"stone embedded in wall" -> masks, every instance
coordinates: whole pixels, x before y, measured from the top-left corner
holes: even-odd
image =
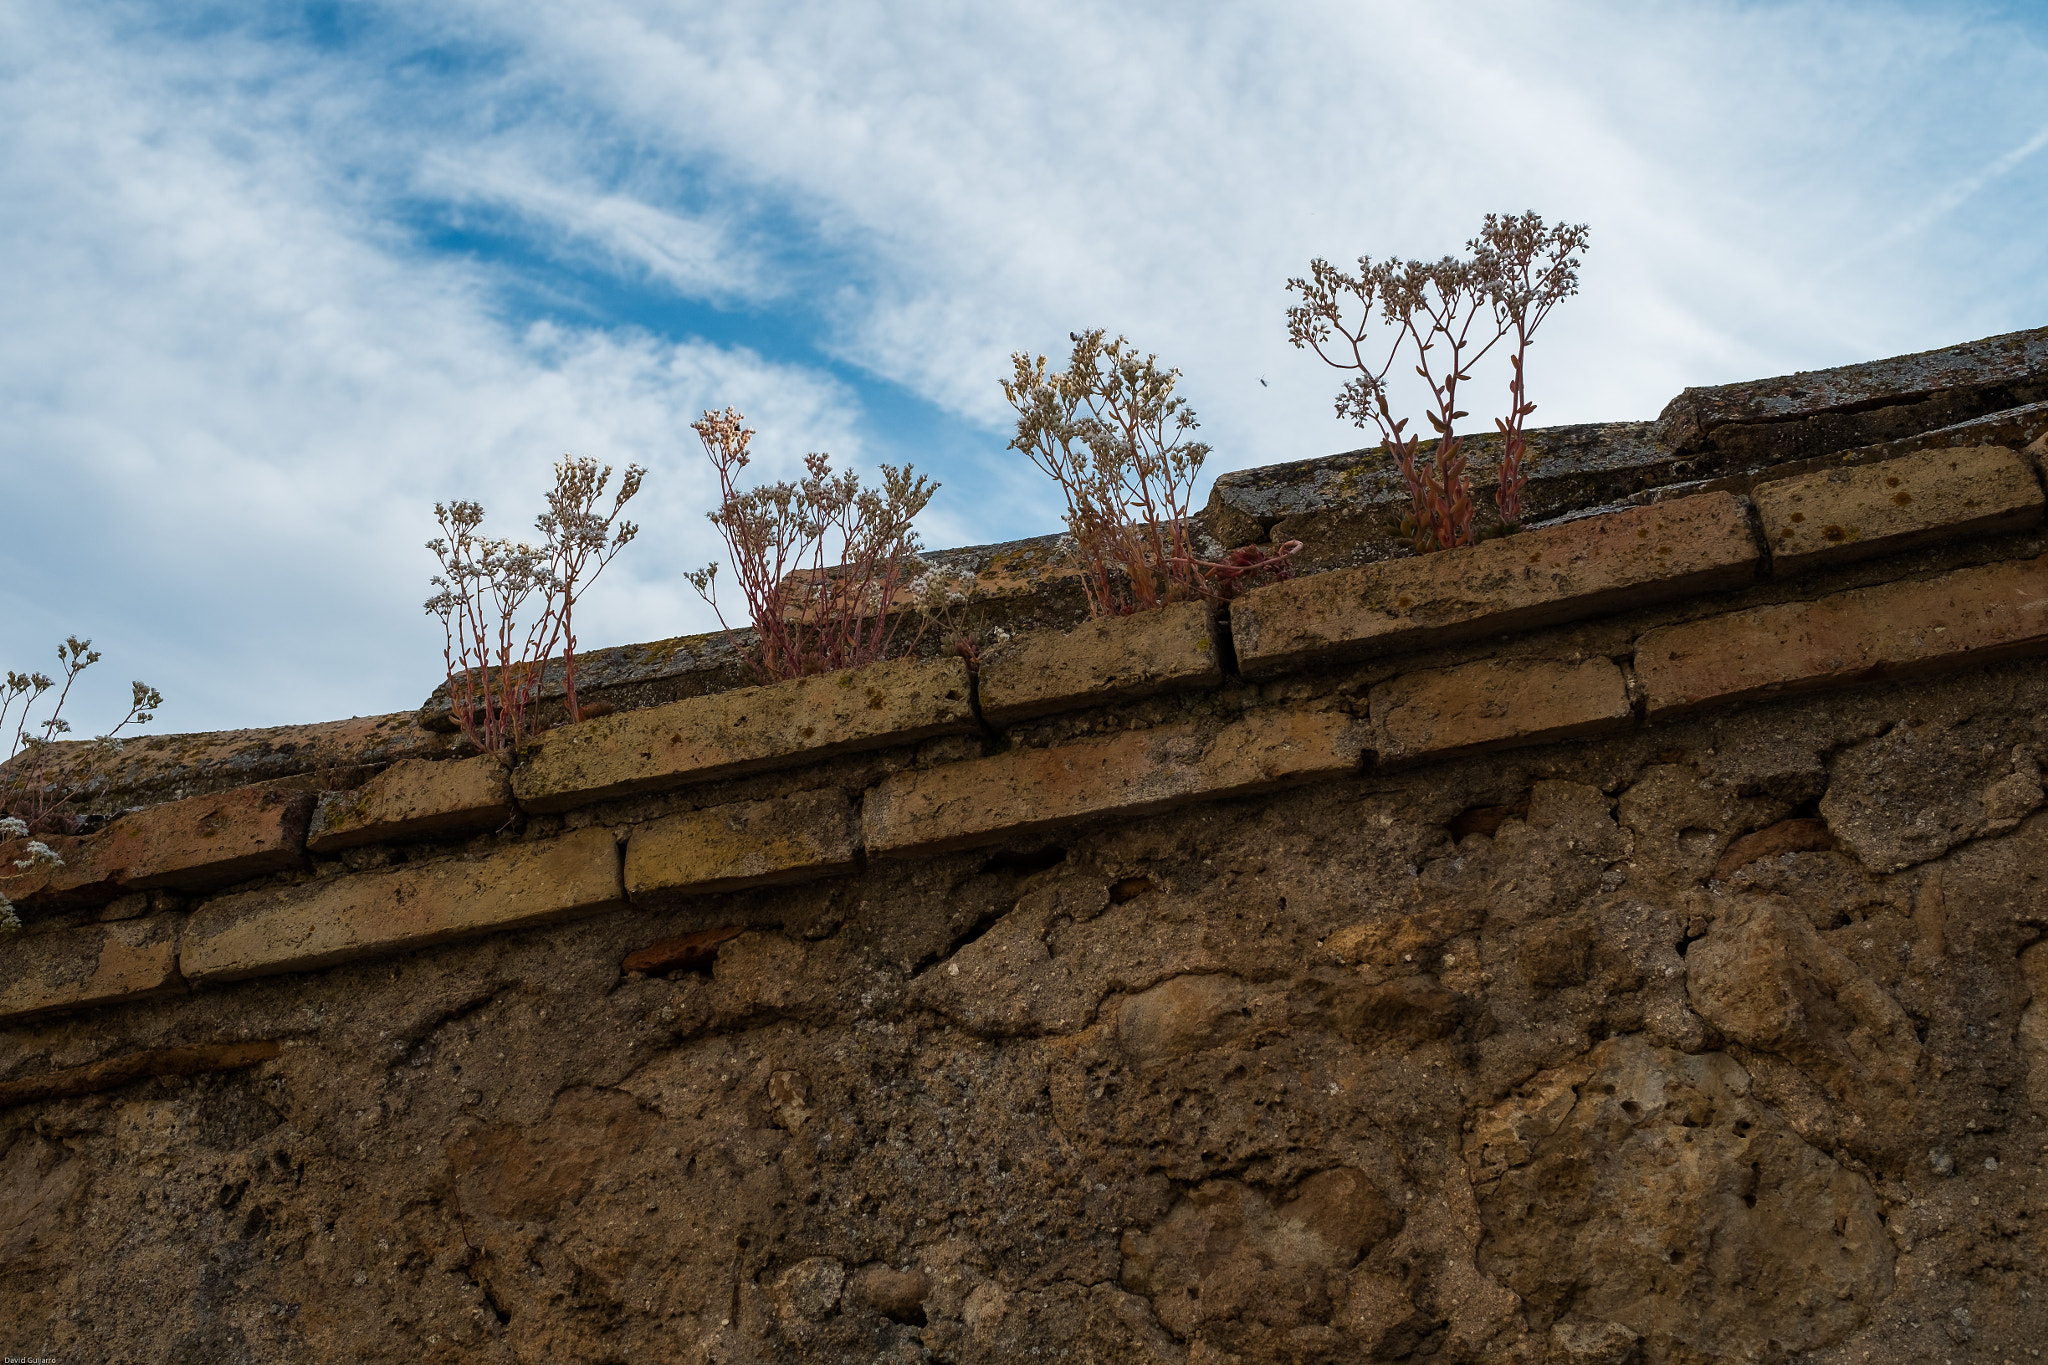
[[[1864,417],[1864,423],[1843,425],[1867,439],[1886,439],[1864,429],[1873,423],[1883,428],[1888,411],[1917,406],[1976,408],[1972,411],[1944,411],[1936,421],[1921,421],[1919,429],[1960,420],[1985,410],[1986,400],[1971,401],[1976,395],[2027,390],[2048,378],[2048,328],[2035,328],[1923,352],[1822,370],[1718,386],[1688,388],[1666,406],[1655,426],[1655,438],[1676,451],[1699,450],[1717,440],[1730,441],[1776,427],[1793,427],[1820,419]],[[2038,400],[2024,394],[1987,400],[1992,408]],[[1802,453],[1795,437],[1784,443],[1795,447],[1779,455],[1782,460]]]
[[[1403,1216],[1363,1172],[1339,1166],[1308,1176],[1282,1201],[1274,1201],[1239,1180],[1213,1180],[1190,1190],[1156,1228],[1123,1235],[1120,1283],[1149,1299],[1162,1325],[1184,1340],[1199,1336],[1206,1323],[1250,1323],[1286,1330],[1329,1321],[1335,1307],[1330,1290],[1367,1250],[1400,1230]]]
[[[92,837],[94,861],[118,869],[117,880],[124,890],[172,889],[190,891],[213,889],[300,865],[313,799],[310,793],[263,788],[247,788],[157,805],[119,819]]]
[[[1634,721],[1622,670],[1604,658],[1578,662],[1486,660],[1450,669],[1406,674],[1372,688],[1369,699],[1375,749],[1382,761],[1438,757],[1495,748],[1586,738],[1628,730]]]
[[[1195,802],[1357,772],[1363,749],[1363,727],[1342,712],[1278,710],[1257,711],[1220,727],[1188,723],[1041,748],[1017,749],[991,757],[891,775],[868,792],[863,806],[864,841],[870,853],[899,856],[978,846],[1105,814],[1127,819]]]
[[[393,765],[355,791],[329,793],[321,799],[308,828],[307,849],[319,855],[371,844],[478,834],[504,827],[516,814],[506,765],[494,755],[485,755],[463,760],[405,760]]]
[[[2042,774],[2029,729],[1970,717],[1959,723],[1946,718],[1912,718],[1834,756],[1828,789],[1818,808],[1835,840],[1865,867],[1876,872],[1890,872],[1939,857],[1968,840],[2010,831],[2044,802]]]
[[[915,742],[938,735],[969,732],[976,727],[965,660],[954,658],[925,661],[908,659],[689,699],[641,711],[623,712],[548,732],[526,751],[512,779],[518,804],[532,812],[556,812],[616,797],[823,759],[837,754]]]
[[[1481,1116],[1464,1146],[1485,1228],[1480,1267],[1518,1294],[1531,1326],[1617,1323],[1643,1338],[1650,1360],[1766,1359],[1766,1350],[1800,1354],[1832,1344],[1866,1322],[1892,1289],[1894,1252],[1870,1184],[1800,1138],[1776,1112],[1750,1097],[1750,1075],[1726,1054],[1685,1055],[1626,1035],[1603,1042],[1569,1065],[1540,1074]],[[1574,1247],[1573,1257],[1554,1256],[1560,1238]]]
[[[837,790],[823,790],[763,801],[736,803],[662,817],[635,827],[626,845],[624,875],[626,893],[636,901],[657,895],[682,896],[803,880],[852,870],[856,861],[856,817],[851,798]]]
[[[291,971],[307,971],[358,958],[408,950],[475,933],[504,930],[616,908],[625,903],[617,844],[609,828],[586,828],[528,843],[510,844],[480,855],[328,878],[292,887],[269,888],[219,897],[195,910],[186,928],[179,961],[185,976],[195,982],[227,981]]]
[[[983,716],[992,725],[1002,725],[1057,711],[1142,697],[1175,688],[1214,685],[1223,679],[1221,653],[1213,638],[1212,609],[1204,602],[1189,602],[1123,617],[1098,618],[1067,632],[1032,632],[983,649],[979,669],[979,698]]]
[[[178,915],[162,915],[114,923],[15,936],[0,941],[0,1018],[13,1018],[151,997],[184,990],[178,967]]]
[[[1742,503],[1728,493],[1714,493],[1597,516],[1445,552],[1332,572],[1255,589],[1231,605],[1231,623],[1240,670],[1246,677],[1265,678],[1293,670],[1549,625],[1741,585],[1753,579],[1759,558]]]
[[[1760,484],[1752,491],[1776,574],[1787,575],[1826,565],[1908,550],[1947,539],[2022,530],[2042,522],[2043,496],[2032,463],[2011,450],[1995,445],[1924,452],[1876,464],[1824,471]]]
[[[1762,607],[1652,630],[1639,639],[1634,668],[1647,693],[1649,715],[1653,720],[1705,706],[1925,674],[1967,665],[2048,652],[2048,557],[1956,570],[1930,578],[1851,590],[1815,600]]]

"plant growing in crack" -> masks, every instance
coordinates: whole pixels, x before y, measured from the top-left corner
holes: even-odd
[[[1107,342],[1103,328],[1069,335],[1073,348],[1065,371],[1050,371],[1045,357],[1013,353],[1013,373],[1001,386],[1019,418],[1012,445],[1060,485],[1067,506],[1066,521],[1082,566],[1082,579],[1093,616],[1125,615],[1190,600],[1226,600],[1257,580],[1286,578],[1299,541],[1272,548],[1244,547],[1216,563],[1197,556],[1190,535],[1194,484],[1211,447],[1191,438],[1199,424],[1186,399],[1173,394],[1181,371],[1160,368],[1155,354],[1140,355],[1123,336]]]
[[[453,716],[465,737],[482,752],[505,755],[531,732],[530,712],[540,693],[546,666],[559,649],[563,657],[566,704],[571,721],[584,717],[577,693],[573,613],[581,594],[637,534],[636,524],[621,519],[624,505],[639,492],[645,469],[628,465],[608,511],[599,511],[613,469],[588,458],[567,457],[555,465],[555,483],[534,526],[543,534],[540,546],[482,535],[483,506],[470,500],[434,505],[443,535],[427,542],[443,570],[429,581],[437,589],[424,608],[443,622],[448,694]]]
[[[720,481],[720,505],[707,515],[721,534],[755,634],[751,648],[739,644],[715,597],[716,563],[685,576],[711,606],[757,682],[786,680],[870,663],[888,657],[908,616],[915,615],[921,635],[936,588],[931,575],[915,575],[920,544],[912,523],[940,486],[911,468],[882,465],[880,488],[863,487],[855,472],[832,472],[828,454],[807,454],[802,479],[740,489],[739,476],[751,461],[749,446],[755,433],[730,406],[721,412],[706,411],[693,426]]]
[[[1460,385],[1471,380],[1473,367],[1511,337],[1508,416],[1494,419],[1504,445],[1494,495],[1503,523],[1519,526],[1527,480],[1526,419],[1536,408],[1527,396],[1526,356],[1537,330],[1558,302],[1577,292],[1579,256],[1589,242],[1587,225],[1549,225],[1532,211],[1519,216],[1487,215],[1479,235],[1466,243],[1468,255],[1429,262],[1359,257],[1357,273],[1348,273],[1319,258],[1312,261],[1309,277],[1290,279],[1286,286],[1303,300],[1287,312],[1289,339],[1297,348],[1311,349],[1333,368],[1356,372],[1338,393],[1337,415],[1378,431],[1402,478],[1409,505],[1400,528],[1419,552],[1454,548],[1476,540],[1475,508],[1456,422],[1470,414],[1458,406]],[[1424,414],[1437,439],[1425,455],[1422,436],[1407,434],[1408,419],[1394,417],[1386,379],[1404,352],[1412,352],[1415,371],[1429,388],[1431,408]]]

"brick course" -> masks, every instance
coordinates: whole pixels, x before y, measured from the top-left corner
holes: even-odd
[[[647,710],[620,713],[549,732],[525,753],[512,779],[518,804],[532,812],[555,812],[620,796],[812,761],[847,752],[912,742],[976,728],[966,661],[952,658],[932,661],[898,660],[835,673],[683,700]]]
[[[1240,671],[1247,677],[1266,678],[1286,671],[1539,627],[1741,585],[1753,579],[1760,558],[1741,502],[1728,493],[1712,493],[1586,519],[1451,551],[1331,572],[1255,589],[1231,606],[1231,621]]]
[[[1907,550],[1946,539],[2021,530],[2041,523],[2044,497],[2031,464],[2015,452],[1995,445],[1928,451],[1877,464],[1818,472],[1759,485],[1753,493],[1776,575],[1789,575],[1825,565]]]
[[[1768,606],[1654,630],[1639,640],[1634,664],[1653,719],[1704,706],[1929,673],[1970,664],[2048,651],[2048,557],[1957,570],[1922,581],[1892,583],[1840,593],[1813,601]]]
[[[1133,818],[1199,801],[1357,772],[1363,747],[1363,727],[1342,712],[1275,709],[1254,713],[1216,728],[1190,723],[1007,753],[988,758],[892,775],[867,793],[863,808],[864,839],[870,854],[903,856],[977,846],[1104,814]]]
[[[503,930],[615,908],[625,903],[617,844],[608,828],[587,828],[536,842],[510,845],[480,856],[328,878],[297,887],[265,889],[225,896],[206,903],[192,915],[184,936],[179,965],[193,982],[226,981],[290,971],[311,970],[354,959],[411,949],[481,932]]]
[[[1404,675],[1372,689],[1369,700],[1375,746],[1383,760],[1393,761],[1604,735],[1628,730],[1634,721],[1624,677],[1619,667],[1604,658],[1575,663],[1483,661],[1455,668]]]
[[[174,993],[185,988],[178,969],[178,915],[162,915],[114,923],[19,936],[8,939],[0,950],[0,1018],[13,1018]]]

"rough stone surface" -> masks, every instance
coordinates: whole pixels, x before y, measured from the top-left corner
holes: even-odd
[[[1654,439],[1675,450],[1694,451],[1742,434],[1805,425],[1806,444],[1832,441],[1838,449],[1909,433],[1895,429],[1903,421],[1924,430],[2042,399],[2035,389],[2048,379],[2048,327],[1883,360],[1709,388],[1689,388],[1667,405],[1654,427]],[[1786,432],[1774,444],[1784,451]]]
[[[819,759],[861,749],[913,743],[937,735],[966,732],[975,726],[966,661],[955,658],[930,661],[898,660],[857,669],[696,698],[646,710],[620,713],[551,731],[526,752],[514,774],[513,788],[520,805],[531,812],[560,811],[610,798]]]
[[[2012,450],[1994,445],[1925,452],[1876,464],[1815,473],[1758,485],[1752,493],[1771,554],[1774,574],[1792,574],[1823,565],[1901,551],[1949,538],[2020,530],[2040,523],[2044,498],[2031,463]]]
[[[180,968],[192,982],[229,981],[293,971],[307,971],[355,958],[404,951],[487,930],[500,930],[596,912],[624,901],[616,842],[608,829],[588,828],[542,840],[505,846],[487,853],[386,871],[351,874],[291,887],[271,888],[221,897],[200,906],[187,925],[180,954]]]
[[[178,917],[169,915],[13,937],[0,943],[0,1018],[24,1016],[142,998],[184,988],[178,969]]]
[[[1305,667],[1548,625],[1739,585],[1752,579],[1759,557],[1740,502],[1726,493],[1718,493],[1609,514],[1460,549],[1257,588],[1232,605],[1231,620],[1240,669],[1247,677],[1266,677]]]
[[[626,846],[624,868],[625,890],[637,902],[653,897],[700,894],[811,878],[851,870],[856,860],[856,818],[851,800],[841,791],[827,789],[774,800],[730,804],[664,817],[633,829]]]
[[[1205,603],[1191,602],[1122,617],[1095,619],[1069,632],[1038,632],[1016,637],[983,650],[979,670],[979,699],[984,719],[995,726],[1066,709],[1143,697],[1174,688],[1213,685],[1222,679],[1222,656],[1213,638],[1211,610]]]
[[[117,753],[108,753],[91,741],[59,741],[51,748],[46,768],[60,776],[72,795],[64,810],[98,820],[141,806],[269,783],[283,788],[317,792],[355,786],[385,765],[403,758],[446,755],[455,746],[448,736],[421,729],[410,712],[310,724],[198,734],[147,734],[127,740]],[[0,766],[0,787],[24,775],[31,765],[26,753]]]
[[[1716,875],[1741,840],[1841,808],[1916,829],[1911,812],[2005,780],[1962,764],[1973,733],[2000,758],[2048,742],[2048,674],[2015,662],[1955,678],[1765,704],[1643,732],[1355,776],[918,861],[876,861],[858,877],[704,897],[335,967],[0,1027],[0,1084],[61,1083],[79,1067],[219,1039],[288,1044],[244,1069],[161,1076],[0,1109],[0,1324],[10,1348],[72,1360],[938,1360],[1635,1362],[2020,1360],[2047,1335],[2047,1070],[2048,812],[1976,834],[1895,872],[1806,838]],[[721,942],[663,975],[620,970],[629,953],[715,930]],[[1880,754],[1909,719],[1940,744]]]
[[[1280,710],[1255,713],[1217,728],[1192,722],[1044,748],[1017,749],[994,757],[892,775],[867,794],[862,811],[866,845],[870,853],[900,856],[967,847],[1030,835],[1090,817],[1132,818],[1188,803],[1346,773],[1358,767],[1363,741],[1357,722],[1339,712]]]
[[[1617,733],[1631,728],[1633,716],[1622,671],[1607,659],[1590,659],[1578,663],[1482,661],[1452,669],[1407,674],[1373,688],[1369,699],[1374,749],[1383,762]]]
[[[324,855],[367,844],[472,835],[501,828],[518,814],[511,796],[508,770],[495,756],[483,755],[465,760],[441,761],[409,760],[396,763],[354,791],[330,793],[322,798],[310,821],[306,845],[309,851]]]
[[[118,869],[117,880],[125,890],[170,889],[204,891],[297,866],[302,862],[305,834],[313,802],[311,793],[273,788],[252,788],[166,803],[118,819],[93,838],[92,860]]]
[[[1634,663],[1653,719],[1704,706],[1929,673],[2048,650],[2048,558],[1957,570],[1931,578],[1852,590],[1811,601],[1763,607],[1653,630],[1640,639]]]

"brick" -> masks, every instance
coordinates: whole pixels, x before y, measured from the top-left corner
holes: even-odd
[[[1404,675],[1372,689],[1368,703],[1379,757],[1389,761],[1601,736],[1626,731],[1634,723],[1625,678],[1615,663],[1597,658],[1576,663],[1484,661],[1449,669]]]
[[[90,857],[111,870],[123,891],[163,888],[193,891],[212,889],[300,865],[313,799],[310,793],[264,788],[244,788],[158,805],[120,818],[93,837]]]
[[[735,803],[664,817],[634,828],[625,852],[625,887],[632,899],[707,893],[804,880],[853,869],[856,860],[854,814],[851,798],[834,789],[769,800]]]
[[[1222,678],[1221,657],[1213,637],[1211,608],[1203,602],[1190,602],[1128,616],[1095,619],[1069,632],[1038,632],[1017,636],[984,652],[979,672],[979,695],[984,719],[1000,726],[1061,710],[1143,697],[1175,688],[1216,685]]]
[[[1729,493],[1718,492],[1597,516],[1451,551],[1330,572],[1255,589],[1231,606],[1231,627],[1241,673],[1260,679],[1296,669],[1545,626],[1675,598],[1741,586],[1753,578],[1760,558],[1741,503]]]
[[[116,880],[117,868],[105,865],[96,855],[99,848],[93,838],[46,834],[0,842],[0,893],[25,909],[63,908],[81,905],[102,905],[122,894]],[[28,845],[39,841],[63,862],[56,868],[31,858]],[[16,867],[18,861],[29,862],[28,867]]]
[[[1858,589],[1815,600],[1758,608],[1650,631],[1638,641],[1635,670],[1648,695],[1649,714],[1655,719],[1708,705],[1928,674],[1958,667],[2048,651],[2048,556],[1953,571],[1930,579]]]
[[[330,878],[295,887],[239,893],[212,900],[193,913],[183,939],[179,965],[193,982],[227,981],[285,972],[311,970],[358,959],[415,949],[458,938],[600,912],[625,904],[617,844],[609,829],[594,826],[536,842],[511,845],[483,855]]]
[[[978,846],[1092,817],[1112,815],[1127,819],[1210,799],[1354,773],[1360,769],[1364,727],[1342,713],[1269,709],[1216,728],[1187,723],[1037,749],[1020,749],[982,759],[891,775],[869,791],[863,803],[864,843],[871,854],[904,856]]]
[[[501,828],[518,813],[511,796],[509,771],[496,756],[484,755],[466,760],[403,760],[354,791],[329,793],[320,802],[308,827],[307,850],[323,854],[374,843],[472,835]]]
[[[12,936],[0,948],[0,1018],[13,1018],[145,998],[180,991],[185,987],[178,970],[178,915],[162,915],[119,923]]]
[[[555,812],[607,799],[744,773],[808,763],[837,754],[912,742],[976,728],[965,660],[950,658],[932,661],[896,660],[841,672],[683,700],[647,710],[620,713],[547,732],[524,756],[513,776],[514,797],[529,812]]]
[[[1910,549],[1951,538],[2019,530],[2041,523],[2044,498],[2029,462],[2013,451],[1995,445],[1923,452],[1871,465],[1822,471],[1759,485],[1753,494],[1771,554],[1774,573],[1783,576],[1825,565]]]

